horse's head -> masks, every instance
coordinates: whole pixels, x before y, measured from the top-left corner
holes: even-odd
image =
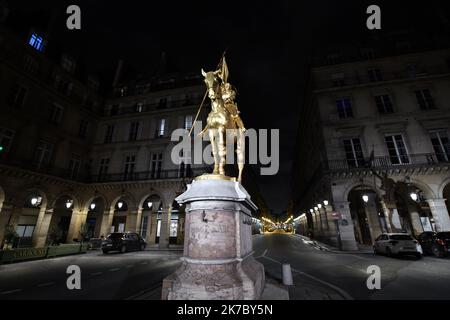
[[[208,91],[209,98],[214,99],[219,98],[220,96],[220,83],[221,81],[219,75],[219,71],[215,71],[205,72],[202,68],[202,74],[204,77],[204,81],[207,87]]]

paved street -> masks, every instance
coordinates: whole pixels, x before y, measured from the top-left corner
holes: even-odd
[[[421,261],[410,258],[389,258],[382,256],[376,256],[371,253],[334,253],[321,250],[299,236],[284,234],[270,234],[263,236],[259,235],[254,237],[255,257],[264,264],[268,278],[281,280],[281,262],[289,262],[292,268],[296,286],[291,292],[291,298],[298,299],[450,299],[450,258],[440,259],[432,257],[424,257]],[[89,254],[0,266],[0,299],[127,299],[141,296],[144,291],[157,292],[150,297],[156,300],[162,279],[177,268],[181,251],[151,251],[104,255],[98,251],[93,251]],[[82,290],[68,290],[66,286],[66,268],[70,265],[77,265],[81,267],[82,275]],[[381,290],[369,291],[366,286],[367,268],[371,265],[378,265],[382,271]]]
[[[282,234],[270,234],[254,238],[254,246],[257,256],[263,255],[269,259],[259,258],[260,261],[265,260],[285,261],[290,263],[292,268],[298,271],[299,278],[310,283],[317,279],[322,286],[328,285],[330,293],[335,290],[344,298],[363,299],[450,299],[450,258],[439,259],[434,257],[426,256],[419,260],[407,257],[401,258],[390,258],[383,256],[376,256],[372,253],[335,253],[322,251],[306,242],[298,236]],[[369,291],[366,286],[367,275],[367,267],[371,265],[378,265],[381,269],[381,290]],[[301,287],[302,283],[296,282],[296,287]]]
[[[92,251],[87,254],[0,266],[0,299],[128,299],[142,291],[161,286],[162,279],[174,271],[180,263],[178,259],[181,255],[182,251],[155,251],[133,252],[122,254],[111,253],[105,256],[100,251]],[[68,290],[65,283],[68,276],[65,271],[69,265],[79,265],[82,273],[82,290]]]

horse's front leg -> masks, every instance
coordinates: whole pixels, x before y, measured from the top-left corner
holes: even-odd
[[[219,172],[221,175],[225,175],[225,169],[224,169],[226,161],[226,141],[225,143],[226,138],[225,133],[225,128],[221,126],[218,130],[219,139],[218,144],[220,162],[219,167]]]
[[[213,174],[219,174],[219,162],[218,151],[216,145],[217,141],[216,140],[216,129],[214,129],[210,128],[208,131],[211,145],[214,161],[214,167]]]

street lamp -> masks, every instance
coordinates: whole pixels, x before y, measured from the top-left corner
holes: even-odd
[[[368,203],[369,199],[369,196],[366,194],[365,193],[362,197],[362,200],[366,203]]]
[[[314,207],[314,210],[317,211],[319,209],[316,207]]]
[[[73,200],[69,199],[67,200],[65,205],[67,209],[70,209],[71,208],[73,204]]]
[[[90,205],[90,209],[93,210],[96,208],[96,205],[93,201]]]
[[[328,206],[329,202],[328,200],[324,200],[323,202],[325,206]]]
[[[320,209],[322,208],[322,205],[320,203],[316,206]]]
[[[413,201],[417,201],[418,199],[418,194],[416,192],[412,192],[411,194],[410,192],[410,196]]]
[[[312,209],[309,210],[311,214],[312,213],[315,211]]]
[[[124,205],[123,201],[119,201],[117,204],[118,209],[122,209],[123,205]]]
[[[153,205],[151,201],[149,201],[147,202],[147,206],[150,210],[152,208],[152,204]]]
[[[41,203],[42,199],[40,196],[36,196],[38,197],[33,197],[30,201],[30,202],[32,206],[37,206]]]

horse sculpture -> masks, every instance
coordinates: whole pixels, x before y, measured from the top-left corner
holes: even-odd
[[[227,142],[236,143],[236,149],[238,166],[239,172],[237,181],[241,182],[245,158],[245,141],[244,133],[245,129],[241,120],[237,106],[234,102],[234,91],[232,91],[230,84],[223,81],[220,70],[216,71],[206,72],[202,69],[202,73],[207,89],[207,94],[211,101],[211,110],[207,118],[207,125],[200,134],[201,135],[208,131],[214,159],[214,169],[213,174],[218,174],[225,177],[225,170]]]

